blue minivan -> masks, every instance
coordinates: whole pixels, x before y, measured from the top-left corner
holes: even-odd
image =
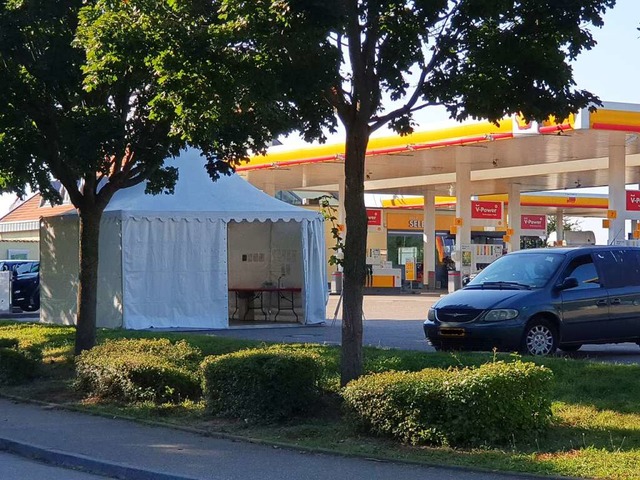
[[[429,342],[438,350],[459,349],[517,351],[531,355],[550,355],[558,348],[567,351],[575,351],[584,344],[599,343],[640,342],[640,248],[623,246],[585,246],[587,247],[536,249],[513,252],[498,259],[482,271],[462,289],[445,296],[432,306],[424,323],[424,331]]]

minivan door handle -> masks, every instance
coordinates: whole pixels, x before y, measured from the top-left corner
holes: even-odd
[[[608,304],[607,300],[605,299],[600,299],[602,300],[597,300],[596,303],[597,306],[607,306]]]
[[[621,303],[621,299],[619,298],[615,298],[610,301],[611,305],[620,305]]]

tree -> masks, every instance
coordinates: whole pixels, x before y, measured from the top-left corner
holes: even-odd
[[[329,106],[345,130],[345,194],[346,228],[344,267],[341,382],[345,384],[362,373],[362,301],[365,278],[367,219],[364,202],[365,155],[371,133],[385,125],[402,134],[410,133],[414,126],[414,112],[430,106],[443,105],[454,119],[483,118],[495,121],[507,115],[520,113],[528,120],[544,120],[550,115],[562,119],[582,108],[599,102],[590,92],[576,89],[569,61],[595,45],[588,26],[601,26],[603,13],[615,4],[615,0],[318,0],[264,0],[253,2],[226,0],[223,8],[238,38],[243,38],[254,56],[268,55],[278,57],[282,66],[298,57],[323,59],[317,70],[307,70],[291,61],[291,70],[297,76],[312,76],[333,72],[333,81],[322,90],[310,91],[303,82],[288,93],[288,101],[308,105],[313,98],[316,105]],[[304,25],[325,29],[325,38],[314,43],[297,41],[294,32],[304,30]],[[300,126],[308,134],[312,121]]]
[[[177,179],[176,169],[162,167],[165,159],[189,145],[200,148],[207,159],[207,170],[213,179],[228,172],[251,151],[263,151],[275,134],[288,131],[299,119],[294,108],[271,94],[281,95],[268,69],[259,76],[250,74],[271,59],[243,56],[241,47],[229,43],[228,25],[220,20],[220,2],[130,0],[126,1],[94,0],[4,0],[0,7],[0,169],[6,177],[5,189],[24,193],[26,186],[39,190],[46,199],[59,203],[61,194],[53,188],[52,178],[61,181],[78,213],[80,225],[78,310],[75,353],[95,345],[99,231],[102,214],[115,192],[146,181],[148,193],[171,193]],[[323,126],[321,118],[315,128]]]
[[[566,217],[563,217],[563,231],[574,231],[579,230],[580,226],[580,222],[577,220],[572,220]],[[552,232],[557,232],[557,219],[555,215],[547,215],[547,226],[546,230],[547,232],[547,236]]]

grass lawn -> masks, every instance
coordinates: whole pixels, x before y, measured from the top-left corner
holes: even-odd
[[[81,398],[72,388],[74,328],[0,321],[0,338],[18,338],[23,345],[37,345],[43,348],[45,366],[42,377],[26,385],[1,388],[5,394],[66,404],[81,409],[157,421],[160,417],[165,423],[194,427],[211,432],[223,432],[283,444],[329,450],[344,454],[354,454],[377,458],[398,459],[437,464],[459,465],[501,470],[595,478],[620,479],[640,479],[640,366],[609,364],[559,358],[530,359],[554,371],[553,400],[554,425],[547,435],[521,443],[514,442],[501,448],[464,450],[460,449],[403,446],[390,440],[370,438],[352,430],[341,420],[338,403],[329,402],[316,418],[293,420],[285,425],[253,425],[208,417],[202,404],[191,402],[178,405],[113,405]],[[368,372],[391,370],[417,370],[428,367],[443,367],[481,364],[494,359],[492,354],[457,354],[413,352],[387,349],[365,348],[365,367]],[[118,330],[99,330],[99,341],[109,338],[158,337],[185,339],[208,355],[221,354],[261,343],[204,335],[137,332]],[[321,354],[331,375],[331,383],[337,390],[338,380],[339,349],[327,346],[305,345]]]

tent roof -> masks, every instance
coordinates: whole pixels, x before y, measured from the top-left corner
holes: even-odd
[[[294,206],[276,199],[258,189],[237,175],[223,176],[213,183],[204,167],[206,161],[197,150],[190,149],[182,153],[179,157],[166,161],[165,165],[178,167],[179,175],[174,194],[165,194],[153,195],[145,194],[145,187],[144,183],[117,192],[105,210],[105,214],[118,215],[133,217],[169,217],[173,216],[184,217],[201,217],[240,221],[299,220],[319,218],[319,213]]]

